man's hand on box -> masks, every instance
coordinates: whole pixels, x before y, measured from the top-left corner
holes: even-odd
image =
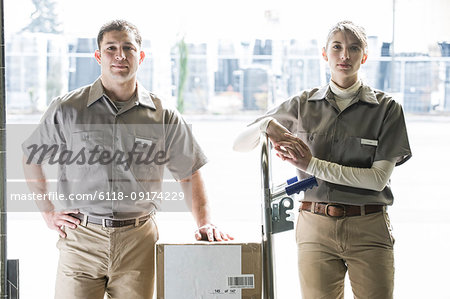
[[[195,232],[195,237],[198,241],[203,240],[212,242],[215,241],[224,241],[233,240],[234,238],[228,234],[221,231],[219,228],[212,224],[207,224],[198,228]]]

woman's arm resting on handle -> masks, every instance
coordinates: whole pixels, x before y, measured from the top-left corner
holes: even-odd
[[[275,119],[271,117],[267,117],[263,119],[250,125],[245,130],[241,132],[235,140],[233,146],[233,150],[241,152],[246,152],[251,150],[258,146],[260,139],[261,133],[266,133],[275,147],[282,141],[286,138],[284,135],[285,133],[289,133],[289,131]]]
[[[256,147],[257,147],[260,141],[260,137],[262,132],[266,132],[268,125],[274,118],[268,117],[254,123],[249,126],[238,135],[233,144],[233,150],[240,152],[246,152],[250,151]]]
[[[373,163],[371,168],[362,168],[345,166],[338,164],[318,159],[312,156],[310,149],[301,139],[290,134],[285,134],[286,138],[279,145],[275,147],[278,156],[285,161],[289,162],[297,168],[328,182],[348,186],[373,190],[380,191],[384,189],[395,166],[395,159],[377,161]]]

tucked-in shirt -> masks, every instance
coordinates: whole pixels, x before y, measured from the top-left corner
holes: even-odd
[[[164,102],[138,84],[136,94],[118,111],[112,101],[106,96],[100,78],[92,84],[71,92],[54,100],[42,118],[41,123],[35,131],[22,145],[24,153],[31,163],[40,164],[46,162],[58,164],[58,192],[66,195],[75,194],[87,194],[96,196],[94,200],[65,201],[65,207],[76,208],[89,215],[120,219],[134,217],[149,213],[158,206],[158,201],[163,199],[160,195],[163,183],[169,185],[190,176],[208,161],[193,136],[189,126],[175,109],[168,108]],[[173,178],[164,174],[165,168],[169,169]]]
[[[299,95],[292,97],[257,120],[269,117],[273,117],[290,131],[303,140],[310,148],[313,156],[319,159],[345,166],[361,168],[371,168],[375,161],[394,161],[396,165],[400,165],[409,159],[411,154],[402,107],[389,96],[383,92],[373,89],[363,84],[345,109],[341,111],[336,103],[335,98],[328,85],[303,92]],[[319,186],[306,191],[304,200],[318,202],[329,202],[358,205],[369,204],[391,205],[394,201],[389,181],[384,190],[378,191],[337,184],[318,179]],[[298,169],[299,178],[305,178],[310,175]]]

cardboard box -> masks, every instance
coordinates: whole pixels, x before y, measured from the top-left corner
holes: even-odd
[[[225,242],[219,243],[197,242],[195,243],[171,244],[157,244],[156,254],[157,264],[157,299],[164,299],[261,299],[262,287],[261,243],[241,243]]]

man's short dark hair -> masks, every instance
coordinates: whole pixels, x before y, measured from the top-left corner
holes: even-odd
[[[138,29],[135,25],[125,20],[113,20],[105,24],[100,28],[97,38],[98,49],[100,49],[100,45],[103,39],[104,34],[108,32],[115,31],[125,31],[133,33],[135,37],[135,40],[139,46],[140,48],[142,43],[142,38]]]

